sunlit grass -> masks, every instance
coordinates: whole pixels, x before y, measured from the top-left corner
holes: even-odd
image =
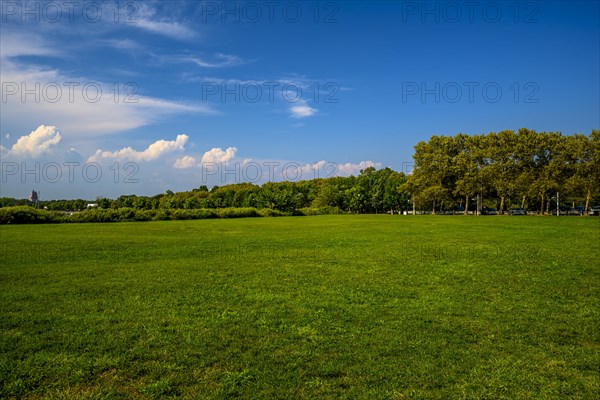
[[[600,389],[600,314],[600,218],[393,216],[324,216],[305,217],[67,225],[0,226],[0,398],[172,398],[431,398],[593,398]]]

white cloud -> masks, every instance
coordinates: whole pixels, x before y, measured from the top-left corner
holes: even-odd
[[[173,167],[179,169],[187,169],[204,164],[215,163],[219,163],[226,164],[236,156],[237,148],[233,147],[230,147],[225,150],[221,148],[213,148],[210,150],[205,152],[202,157],[197,159],[191,156],[185,156],[178,159],[174,162]]]
[[[147,31],[180,40],[193,38],[196,34],[194,31],[183,25],[176,22],[154,21],[150,19],[142,18],[132,25]]]
[[[309,117],[315,114],[318,110],[309,106],[309,105],[304,102],[300,104],[290,107],[291,115],[294,118],[304,118]]]
[[[128,51],[135,50],[140,50],[144,47],[134,40],[130,39],[112,39],[102,42],[116,49]]]
[[[209,68],[219,68],[240,65],[247,62],[238,56],[219,53],[213,57],[213,60],[208,61],[205,59],[198,57],[190,57],[186,59],[202,67]]]
[[[162,18],[159,20],[155,19],[156,14],[156,10],[152,5],[141,3],[137,3],[141,5],[137,8],[134,17],[135,23],[131,23],[130,26],[134,27],[153,33],[181,40],[191,39],[196,36],[196,32],[184,25],[171,19]]]
[[[14,57],[25,55],[60,55],[47,40],[35,35],[23,37],[19,34],[3,33],[0,60],[0,79],[3,83],[2,104],[0,115],[1,120],[28,121],[34,116],[37,120],[61,127],[61,131],[81,135],[91,135],[112,134],[144,126],[171,115],[181,113],[194,113],[208,115],[218,114],[209,105],[197,103],[186,103],[139,95],[135,86],[121,89],[117,96],[113,85],[83,77],[67,76],[59,70],[25,63]]]
[[[88,162],[96,162],[105,159],[127,160],[134,161],[150,161],[155,160],[165,154],[183,149],[189,138],[187,135],[183,134],[177,136],[176,140],[173,141],[159,140],[151,144],[143,151],[137,151],[130,147],[126,147],[114,152],[98,150],[88,160]]]
[[[357,164],[355,163],[350,163],[336,164],[338,169],[337,176],[342,176],[359,175],[360,171],[369,167],[374,167],[379,170],[382,166],[382,164],[378,162],[368,161],[362,161]]]
[[[21,136],[9,151],[3,147],[3,153],[7,153],[7,155],[18,157],[29,157],[36,158],[42,155],[42,154],[51,152],[54,147],[60,142],[62,138],[58,130],[55,126],[49,126],[41,125],[36,130],[32,131],[29,135]]]
[[[202,163],[225,163],[229,161],[236,156],[237,148],[233,147],[229,147],[225,151],[220,148],[214,148],[204,153],[204,154],[201,160]]]
[[[15,32],[3,32],[0,36],[0,58],[7,59],[12,57],[29,56],[57,56],[61,55],[61,52],[48,45],[44,39],[39,36]]]
[[[177,159],[173,165],[174,168],[181,169],[187,169],[191,168],[196,165],[196,161],[194,157],[188,156],[184,156],[184,157]]]

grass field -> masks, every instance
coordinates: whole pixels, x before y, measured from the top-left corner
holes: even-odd
[[[600,218],[394,216],[384,215],[263,218],[133,223],[0,226],[0,398],[248,398],[469,399],[596,398],[600,389]]]

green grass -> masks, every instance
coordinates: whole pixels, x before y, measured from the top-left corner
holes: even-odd
[[[333,216],[68,225],[0,226],[0,398],[247,398],[468,399],[595,398],[600,389],[600,218],[386,216]]]

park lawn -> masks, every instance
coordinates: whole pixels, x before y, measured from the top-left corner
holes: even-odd
[[[348,215],[337,216],[262,218],[127,223],[0,226],[0,398],[253,398],[467,399],[596,398],[600,388],[600,218],[586,217],[431,216]]]

